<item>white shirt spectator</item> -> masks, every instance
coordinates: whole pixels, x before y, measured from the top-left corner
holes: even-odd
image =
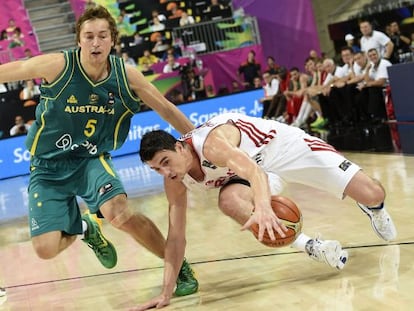
[[[391,41],[391,40],[388,36],[381,32],[374,30],[373,29],[372,34],[370,37],[362,36],[360,40],[361,50],[367,53],[370,49],[374,48],[378,51],[380,56],[383,57],[385,54],[385,47],[387,43]]]
[[[387,67],[391,66],[392,65],[389,61],[385,59],[381,59],[377,68],[374,68],[374,67],[373,63],[369,71],[369,77],[374,80],[379,80],[377,79],[385,78],[387,83],[388,83],[388,74]]]
[[[273,78],[270,83],[263,86],[264,91],[265,93],[265,97],[268,97],[273,96],[277,94],[279,89],[279,80],[275,78]]]

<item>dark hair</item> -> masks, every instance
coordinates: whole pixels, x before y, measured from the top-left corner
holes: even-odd
[[[354,54],[354,52],[352,48],[353,47],[348,46],[344,46],[341,48],[341,52],[344,51],[348,51],[352,54]]]
[[[76,23],[76,40],[79,44],[80,40],[80,33],[83,23],[89,20],[104,19],[108,21],[109,27],[111,33],[111,37],[114,43],[118,42],[117,41],[118,33],[116,22],[108,10],[104,7],[99,5],[100,6],[88,8],[79,18]]]
[[[172,135],[165,131],[161,130],[156,130],[154,131],[148,132],[144,134],[141,140],[139,154],[142,162],[146,162],[151,160],[157,152],[164,150],[168,150],[175,151],[175,145],[177,140]]]

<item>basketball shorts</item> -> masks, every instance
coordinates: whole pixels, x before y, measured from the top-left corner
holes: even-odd
[[[338,198],[343,199],[345,189],[352,178],[361,168],[341,155],[335,148],[319,138],[309,135],[303,132],[292,139],[277,139],[266,147],[261,153],[262,161],[259,165],[267,172],[272,195],[280,194],[287,183],[296,183],[306,185],[332,194]]]
[[[91,213],[97,213],[101,205],[116,195],[125,193],[124,188],[113,167],[109,153],[95,158],[83,158],[50,160],[32,157],[30,180],[28,192],[29,216],[29,223],[31,236],[35,236],[52,231],[62,231],[71,235],[82,233],[82,222],[77,197],[81,197],[88,206]]]

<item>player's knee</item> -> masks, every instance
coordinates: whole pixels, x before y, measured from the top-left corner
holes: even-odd
[[[235,202],[228,196],[221,196],[219,200],[219,208],[223,214],[227,215],[225,216],[233,217],[234,213]]]
[[[133,213],[130,208],[126,207],[121,209],[112,217],[114,218],[110,219],[110,223],[115,227],[119,229],[122,229],[129,221],[132,218],[133,214]]]
[[[58,248],[44,241],[40,240],[32,240],[32,244],[35,252],[38,257],[42,259],[51,259],[55,257],[56,257],[59,252]]]

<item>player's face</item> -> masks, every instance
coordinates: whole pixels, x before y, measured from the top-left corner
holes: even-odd
[[[82,58],[85,59],[85,56],[91,63],[97,62],[97,63],[106,61],[114,42],[113,42],[109,25],[108,21],[104,19],[96,19],[92,20],[88,20],[83,23],[81,27],[78,45],[81,48]]]
[[[183,153],[182,145],[177,144],[176,151],[168,150],[163,150],[156,153],[152,159],[146,162],[150,167],[152,169],[166,178],[174,180],[182,180],[187,173],[189,169],[188,162],[186,157]]]

